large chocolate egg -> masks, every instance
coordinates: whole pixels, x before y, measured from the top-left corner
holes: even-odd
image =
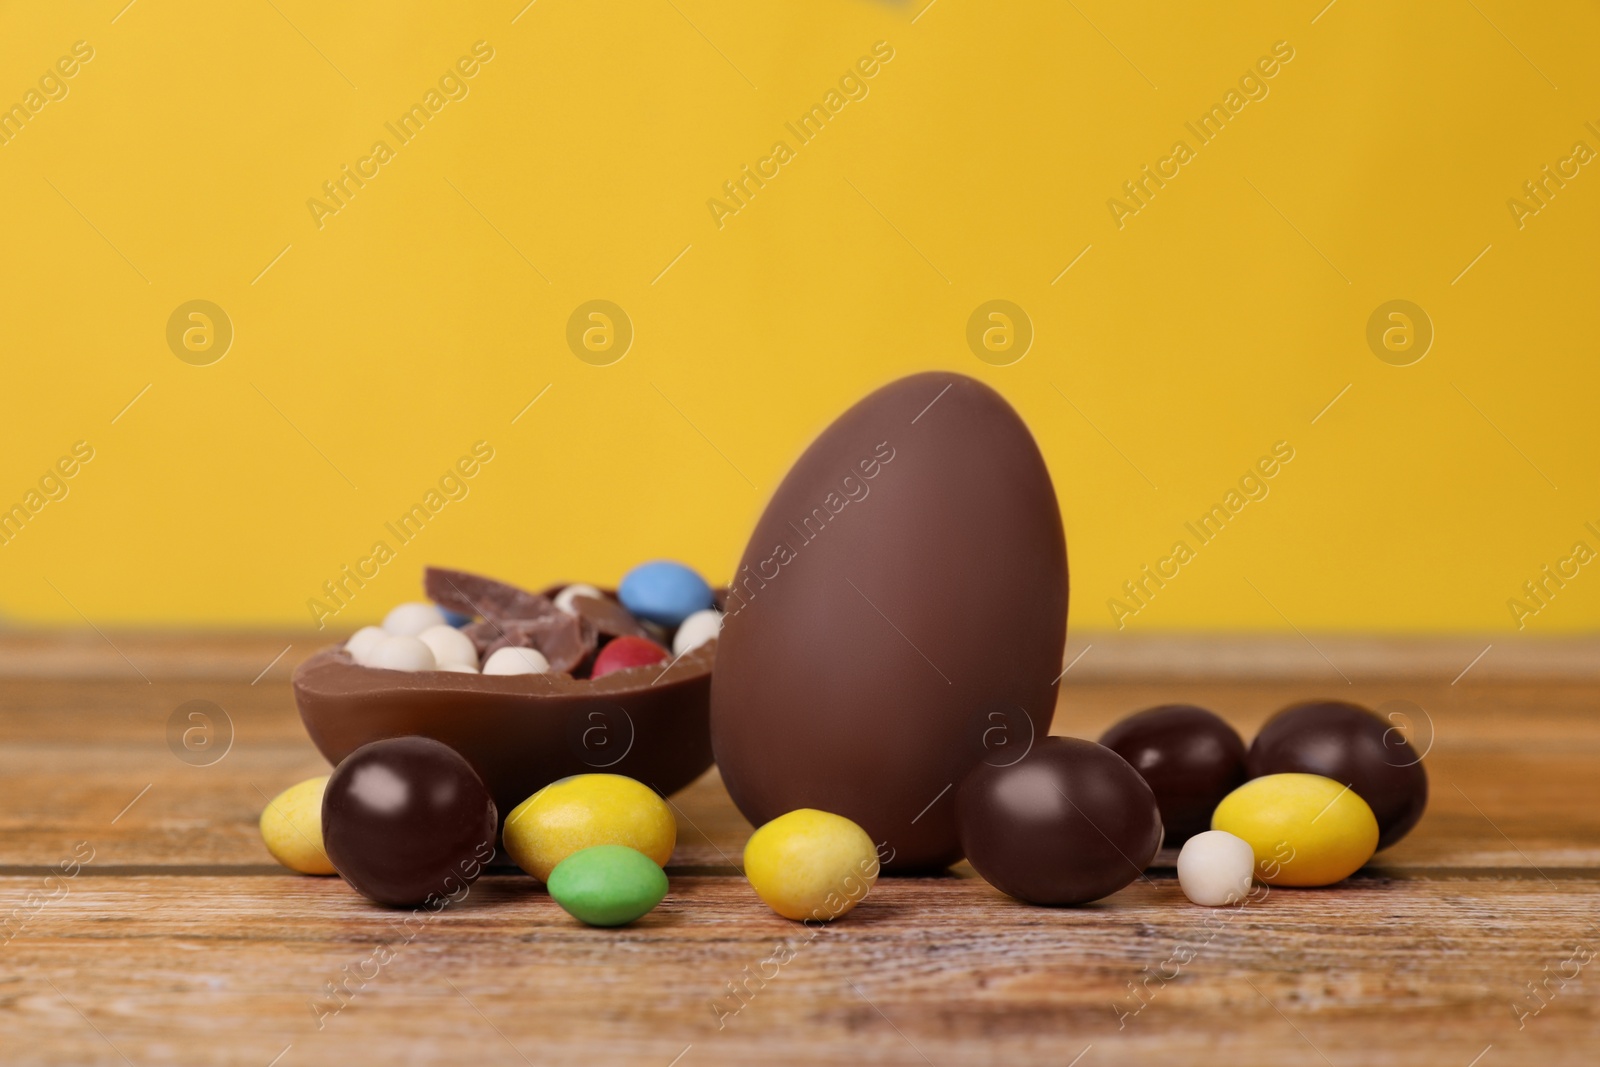
[[[890,873],[941,868],[962,858],[952,792],[976,762],[1004,765],[1020,759],[1051,725],[1066,629],[1068,580],[1064,531],[1049,473],[1033,438],[1015,411],[992,389],[960,374],[928,373],[901,379],[871,394],[839,417],[800,457],[777,490],[757,526],[731,584],[712,684],[712,745],[726,787],[744,815],[757,826],[797,808],[815,808],[849,818],[868,831]]]
[[[980,762],[958,789],[956,804],[961,837],[974,869],[996,888],[1025,902],[1044,905],[1082,904],[1107,896],[1139,878],[1161,845],[1163,830],[1155,796],[1144,778],[1116,752],[1088,740],[1055,736],[1041,739],[1024,759],[1005,767]]]
[[[1369,805],[1379,825],[1379,851],[1399,841],[1416,825],[1427,805],[1428,785],[1421,754],[1412,747],[1397,727],[1364,707],[1343,701],[1319,700],[1293,705],[1277,713],[1260,729],[1248,752],[1248,770],[1251,777],[1294,772],[1317,774],[1347,785]]]
[[[1236,730],[1214,713],[1193,705],[1172,704],[1150,708],[1123,719],[1103,734],[1098,743],[1118,753],[1141,774],[1155,794],[1165,831],[1165,845],[1178,848],[1189,838],[1209,828],[1213,811],[1221,800],[1246,780],[1246,749]]]

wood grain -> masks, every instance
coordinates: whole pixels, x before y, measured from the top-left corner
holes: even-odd
[[[1591,972],[1575,962],[1600,951],[1600,733],[1594,681],[1563,652],[1528,652],[1520,662],[1553,668],[1470,672],[1454,686],[1444,665],[1462,641],[1409,677],[1385,653],[1339,661],[1349,680],[1261,644],[1258,671],[1082,671],[1093,651],[1067,676],[1055,731],[1092,737],[1129,710],[1177,698],[1214,706],[1248,735],[1278,706],[1311,695],[1337,695],[1375,705],[1404,699],[1420,711],[1434,796],[1420,828],[1358,876],[1334,890],[1279,890],[1239,911],[1198,910],[1184,902],[1164,855],[1143,881],[1090,908],[1051,910],[1012,903],[963,866],[941,879],[886,879],[849,918],[813,934],[766,912],[735,871],[749,829],[712,772],[674,798],[680,832],[668,901],[634,927],[607,932],[577,926],[530,879],[508,872],[487,876],[464,902],[405,931],[333,879],[299,878],[271,864],[254,830],[265,796],[327,767],[301,733],[282,661],[253,684],[278,638],[143,635],[130,654],[151,678],[113,670],[93,641],[50,635],[0,642],[0,1063],[243,1064],[386,1063],[827,1063],[985,1064],[1242,1063],[1423,1064],[1592,1063],[1600,1019]],[[232,747],[213,766],[186,766],[167,748],[167,718],[194,698],[220,705],[232,725]],[[94,856],[74,878],[50,873],[76,849]],[[386,966],[364,964],[383,943],[395,952]],[[13,669],[28,650],[50,669]],[[330,999],[327,982],[355,991]]]

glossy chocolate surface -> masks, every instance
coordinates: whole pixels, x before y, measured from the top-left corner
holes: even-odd
[[[1011,766],[980,763],[959,787],[956,805],[962,844],[973,867],[997,889],[1026,902],[1045,905],[1081,904],[1107,896],[1138,878],[1161,846],[1163,831],[1155,797],[1145,780],[1120,756],[1094,741],[1054,736],[1039,739],[1027,755]]]
[[[421,905],[433,898],[459,898],[493,857],[498,822],[497,809],[484,783],[465,759],[443,744],[423,737],[400,737],[367,744],[349,755],[332,773],[324,794],[322,816],[325,851],[339,873],[353,888],[378,903],[396,907]]]
[[[1415,826],[1427,805],[1428,783],[1421,756],[1393,724],[1360,705],[1339,701],[1311,701],[1291,706],[1275,714],[1262,728],[1249,749],[1248,766],[1250,777],[1289,772],[1315,773],[1347,785],[1370,806],[1379,826],[1379,850],[1392,846]]]
[[[664,669],[659,665],[624,670],[595,681],[556,674],[504,676],[377,670],[358,666],[342,648],[329,648],[308,658],[294,673],[293,688],[302,720],[314,744],[335,765],[364,744],[379,739],[415,735],[435,738],[465,756],[486,782],[502,814],[551,781],[574,774],[602,771],[634,777],[666,796],[690,783],[712,764],[708,712],[711,671],[717,643],[714,639]]]
[[[1028,428],[1000,395],[976,380],[947,372],[902,378],[870,395],[840,416],[801,455],[775,492],[752,536],[729,590],[712,689],[712,743],[727,789],[745,816],[757,826],[796,808],[813,807],[853,819],[877,842],[889,874],[941,868],[960,859],[953,788],[982,758],[1004,763],[1049,731],[1066,628],[1068,577],[1063,526],[1049,473]]]
[[[1211,815],[1219,801],[1246,780],[1246,747],[1237,732],[1216,714],[1193,705],[1163,705],[1132,714],[1108,729],[1098,742],[1118,753],[1141,774],[1155,795],[1165,830],[1165,846],[1180,847],[1186,839],[1210,828]]]

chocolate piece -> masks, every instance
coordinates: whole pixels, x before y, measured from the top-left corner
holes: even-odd
[[[1138,878],[1160,848],[1163,832],[1155,797],[1148,784],[1122,757],[1102,746],[1082,739],[1053,736],[1040,739],[1025,757],[1011,765],[978,764],[961,784],[955,801],[961,839],[971,865],[996,888],[1025,902],[1048,905],[1080,904],[1107,896]]]
[[[619,603],[610,599],[600,599],[584,596],[573,597],[573,606],[581,618],[587,620],[601,637],[633,636],[651,639],[652,635],[640,622]]]
[[[467,760],[442,743],[422,737],[401,737],[367,743],[350,754],[332,773],[324,793],[321,817],[325,851],[337,870],[356,890],[377,903],[399,907],[420,905],[434,898],[458,898],[493,857],[498,820],[496,806],[484,784]]]
[[[442,608],[465,615],[497,620],[541,618],[557,610],[549,598],[491,578],[453,569],[429,567],[424,572],[424,593]]]
[[[1250,777],[1289,772],[1315,773],[1347,785],[1369,805],[1379,824],[1379,850],[1392,846],[1410,831],[1421,817],[1427,803],[1428,787],[1422,757],[1393,725],[1362,706],[1339,701],[1310,701],[1291,706],[1275,714],[1261,729],[1248,752],[1247,766]]]
[[[848,817],[872,836],[890,873],[942,868],[962,857],[951,789],[985,753],[983,715],[993,705],[1019,708],[1027,726],[1011,732],[1022,743],[1049,733],[1066,630],[1067,564],[1062,523],[1048,470],[1026,426],[1000,395],[976,380],[950,373],[927,373],[895,381],[847,410],[812,443],[780,484],[754,531],[726,599],[712,694],[713,745],[726,788],[747,819],[758,826],[796,808],[811,807]]]
[[[480,663],[486,661],[493,652],[503,647],[519,647],[534,648],[544,655],[553,671],[571,673],[595,650],[597,639],[593,626],[584,620],[552,608],[551,613],[534,618],[518,619],[482,619],[465,627],[462,632],[478,647]]]
[[[1211,815],[1220,800],[1246,780],[1246,747],[1237,732],[1216,714],[1197,706],[1177,704],[1154,707],[1129,716],[1108,729],[1098,743],[1118,753],[1141,774],[1155,795],[1165,830],[1165,846],[1178,848],[1189,838],[1210,828]]]
[[[337,764],[361,746],[377,739],[416,735],[437,739],[463,755],[480,774],[504,814],[552,780],[598,770],[632,777],[667,795],[694,781],[712,764],[708,714],[710,676],[717,642],[712,641],[657,671],[623,671],[595,681],[560,674],[493,676],[440,672],[400,673],[359,667],[341,647],[312,654],[294,673],[295,700],[309,737],[326,758]]]

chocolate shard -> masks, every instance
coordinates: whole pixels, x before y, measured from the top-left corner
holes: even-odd
[[[425,570],[424,584],[425,595],[443,608],[465,615],[497,620],[518,619],[535,619],[559,612],[550,599],[498,580],[462,571],[428,566]]]
[[[606,637],[635,636],[658,640],[643,624],[615,600],[578,596],[572,599],[572,606],[581,618],[591,624],[598,634]]]
[[[552,606],[549,614],[533,618],[486,618],[464,627],[462,632],[474,642],[482,662],[501,647],[526,647],[536,649],[548,660],[552,671],[570,673],[594,652],[598,642],[595,627],[586,620],[562,612]]]

